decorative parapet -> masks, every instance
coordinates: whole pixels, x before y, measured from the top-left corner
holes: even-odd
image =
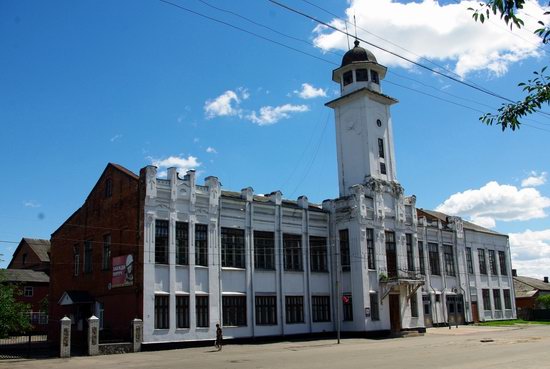
[[[278,190],[269,194],[268,196],[271,202],[272,202],[276,205],[281,205],[282,203],[282,192]]]
[[[241,198],[246,201],[248,202],[252,202],[253,201],[254,191],[252,187],[247,187],[242,189],[241,190]]]
[[[307,196],[303,195],[299,197],[298,196],[297,202],[298,206],[303,209],[308,209],[309,203]]]
[[[157,167],[150,165],[146,167],[146,196],[151,199],[156,197],[157,195]]]

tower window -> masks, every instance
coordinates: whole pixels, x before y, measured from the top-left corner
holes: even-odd
[[[378,138],[378,142],[379,156],[380,158],[384,158],[385,157],[384,152],[384,143],[382,138]]]
[[[381,174],[387,175],[385,174],[387,174],[386,167],[385,163],[380,163],[380,170]]]
[[[373,70],[371,70],[371,81],[377,84],[379,84],[379,76],[378,72],[377,72]]]
[[[348,71],[343,74],[343,82],[344,86],[345,86],[352,83],[353,81],[353,76],[352,71]]]
[[[368,81],[368,70],[366,69],[357,69],[356,72],[356,81]]]
[[[379,118],[376,122],[377,126],[380,127],[382,126],[382,123],[380,119]]]

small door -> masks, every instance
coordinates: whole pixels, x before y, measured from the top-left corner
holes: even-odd
[[[477,301],[473,301],[471,302],[472,314],[473,322],[475,323],[479,323],[479,314]]]
[[[390,294],[389,297],[390,320],[391,330],[392,333],[396,333],[401,331],[400,308],[399,295],[395,294]]]
[[[448,295],[446,299],[447,299],[447,309],[448,323],[451,325],[455,325],[464,324],[463,306],[463,302],[462,295]]]
[[[431,303],[430,296],[428,295],[424,295],[423,298],[423,306],[424,318],[425,326],[428,327],[432,327],[433,325],[432,313],[431,308]]]

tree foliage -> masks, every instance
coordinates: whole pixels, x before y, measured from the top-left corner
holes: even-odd
[[[500,124],[503,131],[509,128],[513,131],[520,128],[522,119],[538,111],[544,106],[550,104],[550,78],[545,74],[546,66],[539,72],[534,72],[535,77],[526,83],[520,83],[518,86],[522,88],[525,95],[523,99],[516,102],[504,103],[498,110],[497,114],[488,113],[478,118],[487,125]],[[523,27],[524,21],[517,14],[519,10],[523,9],[526,0],[490,0],[485,2],[481,2],[478,9],[469,8],[473,13],[473,19],[482,23],[492,15],[497,16],[508,25],[510,29]],[[534,33],[541,38],[542,43],[546,44],[550,43],[550,28],[543,21],[538,20],[539,27]],[[550,14],[548,10],[545,15]]]
[[[24,332],[31,328],[31,325],[27,313],[29,305],[16,301],[15,297],[20,294],[20,290],[15,286],[2,281],[2,276],[0,273],[0,338],[4,338],[11,334]]]
[[[538,297],[537,297],[536,301],[540,304],[546,309],[550,309],[550,295],[546,294],[548,295],[542,295]]]

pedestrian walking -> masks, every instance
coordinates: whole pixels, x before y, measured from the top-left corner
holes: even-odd
[[[216,336],[215,347],[220,351],[222,350],[222,346],[223,334],[222,330],[219,324],[216,324]]]

